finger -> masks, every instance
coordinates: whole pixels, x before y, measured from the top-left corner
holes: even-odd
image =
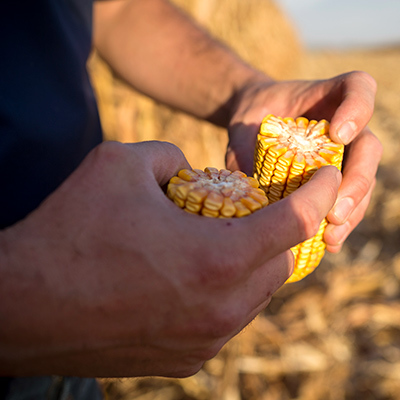
[[[153,174],[159,185],[162,186],[168,182],[172,176],[176,175],[180,169],[191,168],[183,153],[179,148],[171,143],[158,141],[145,141],[147,142],[136,143],[132,145],[136,153],[140,153],[140,158],[146,166],[146,171]]]
[[[320,169],[309,182],[301,187],[289,196],[239,221],[245,226],[245,230],[241,230],[241,239],[245,244],[247,253],[253,255],[258,265],[287,250],[293,246],[311,237],[316,233],[323,218],[325,218],[335,202],[341,180],[341,173],[334,166],[328,166]]]
[[[342,92],[342,101],[332,118],[330,129],[330,135],[333,140],[340,143],[347,144],[367,125],[373,113],[376,90],[377,85],[374,79],[368,73],[356,71],[334,78],[341,80],[340,84]]]
[[[336,203],[327,216],[328,222],[338,225],[345,223],[347,219],[358,206],[363,199],[370,191],[371,186],[374,184],[376,172],[382,155],[382,147],[379,141],[367,127],[360,134],[346,149],[346,160],[343,172],[343,178]]]
[[[253,165],[254,150],[256,143],[256,139],[259,127],[258,125],[254,124],[249,125],[238,123],[229,128],[229,140],[225,160],[227,168],[233,171],[240,170],[244,172],[248,175],[252,175]]]
[[[328,224],[325,230],[324,235],[324,240],[327,246],[326,250],[332,253],[336,253],[340,251],[344,243],[347,238],[364,217],[366,211],[369,205],[373,190],[375,185],[373,184],[370,189],[367,195],[363,199],[356,210],[354,211],[346,221],[346,222],[340,225]]]
[[[274,293],[283,285],[293,272],[294,266],[294,257],[292,251],[286,251],[261,266],[252,273],[246,284],[240,285],[240,291],[235,293],[234,302],[229,305],[230,309],[240,310],[244,310],[244,316],[237,328],[224,338],[224,342],[229,340],[251,323],[258,314],[268,306]]]
[[[253,272],[245,288],[247,293],[243,294],[242,301],[248,302],[248,307],[256,313],[260,312],[266,306],[264,302],[269,302],[269,300],[272,296],[286,281],[292,274],[294,270],[294,257],[292,251],[288,250],[282,253],[281,253],[261,266]]]

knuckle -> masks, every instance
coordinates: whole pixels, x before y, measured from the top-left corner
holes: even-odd
[[[367,97],[359,99],[357,107],[358,107],[360,116],[361,116],[366,119],[363,121],[368,121],[372,116],[374,110],[372,100],[371,100]],[[357,128],[360,129],[364,126],[358,121],[356,124]]]
[[[346,77],[351,80],[363,81],[365,82],[375,90],[376,90],[377,86],[377,83],[375,79],[368,73],[364,71],[360,70],[354,70],[342,75],[342,76]]]
[[[368,73],[364,71],[355,71],[353,72],[356,77],[365,81],[368,85],[372,87],[375,92],[377,89],[377,83],[375,79]]]
[[[174,159],[185,159],[185,157],[183,151],[176,145],[170,142],[156,140],[153,140],[149,141],[140,143],[140,145],[145,146],[150,146],[153,148],[158,148],[160,152],[165,153],[163,154],[168,154],[169,158]]]
[[[344,81],[345,88],[346,86],[350,93],[357,94],[357,114],[364,119],[370,119],[373,113],[375,95],[377,90],[377,84],[375,80],[372,76],[367,73],[363,71],[352,71],[344,75]],[[356,124],[360,123],[363,126],[365,122],[355,121]],[[363,128],[360,125],[359,128]]]
[[[164,146],[164,150],[169,152],[173,155],[184,157],[184,154],[180,148],[174,144],[169,142],[162,142],[160,143]]]
[[[215,341],[220,341],[227,337],[231,336],[233,332],[236,332],[243,322],[242,308],[240,304],[236,301],[220,300],[221,296],[215,296],[209,293],[202,303],[202,309],[196,322],[189,330],[192,334],[202,338],[203,342],[208,346],[204,346],[200,353],[196,353],[199,359],[208,359],[214,357],[219,350],[219,348],[216,343],[215,346],[209,345]],[[226,303],[221,305],[222,301]]]
[[[100,144],[93,149],[91,151],[83,161],[80,167],[81,171],[85,171],[85,173],[95,181],[98,181],[104,178],[107,179],[115,174],[115,170],[118,169],[121,163],[125,158],[123,153],[125,150],[123,144],[116,142],[108,141]]]
[[[176,371],[171,375],[175,378],[187,378],[192,376],[199,372],[202,367],[204,363],[204,360],[203,362],[199,362],[193,365],[190,365],[186,367],[184,367]]]
[[[180,152],[182,152],[181,151],[178,146],[170,142],[163,141],[159,140],[150,140],[146,142],[141,142],[142,145],[148,145],[155,146],[159,146],[162,150],[169,151],[174,152],[172,151]]]
[[[241,323],[241,318],[239,310],[239,307],[233,307],[232,305],[228,308],[222,308],[215,310],[212,314],[209,319],[208,326],[208,336],[211,338],[222,338],[230,335],[237,330]]]
[[[126,150],[126,146],[124,144],[114,141],[106,141],[96,146],[92,151],[92,156],[98,164],[103,165],[112,165],[124,159],[123,155]]]
[[[365,176],[361,174],[359,174],[353,181],[353,190],[356,195],[359,199],[361,199],[369,192],[372,182]]]
[[[188,354],[182,361],[182,366],[179,370],[174,372],[174,377],[178,377],[183,378],[191,376],[197,373],[203,366],[205,362],[213,358],[218,354],[225,342],[218,340],[219,341],[214,341],[206,346],[194,350],[188,353]]]
[[[125,146],[121,143],[116,141],[105,141],[97,146],[95,149],[96,153],[96,155],[102,157],[106,157],[113,156],[118,154],[122,151]]]
[[[193,363],[194,368],[195,366],[201,365],[205,362],[213,358],[218,354],[222,347],[224,343],[221,343],[218,341],[212,344],[211,344],[203,349],[200,349],[196,351],[193,357],[194,360],[198,360]]]
[[[372,146],[374,150],[375,155],[379,156],[376,158],[380,160],[383,154],[383,146],[381,142],[376,136],[371,133],[371,138]]]

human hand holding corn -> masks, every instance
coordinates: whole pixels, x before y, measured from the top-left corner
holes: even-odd
[[[259,127],[263,117],[270,113],[280,116],[302,116],[317,120],[325,119],[330,121],[330,137],[334,142],[346,144],[345,162],[343,168],[343,179],[335,205],[327,216],[328,223],[324,235],[327,250],[331,252],[339,252],[346,238],[362,219],[368,206],[375,181],[376,172],[382,153],[382,146],[379,141],[366,126],[373,113],[376,84],[371,76],[362,72],[352,72],[329,79],[317,81],[290,81],[276,82],[269,79],[262,81],[255,81],[243,87],[237,96],[229,127],[229,143],[226,156],[227,168],[231,170],[239,169],[247,174],[251,174],[253,165],[253,152]]]
[[[264,208],[245,218],[221,219],[190,215],[174,205],[161,189],[178,170],[190,167],[181,152],[173,145],[157,142],[145,142],[137,144],[104,143],[90,153],[78,169],[36,210],[23,221],[1,233],[0,242],[13,256],[9,261],[13,277],[7,287],[7,296],[12,300],[3,306],[3,313],[12,312],[18,299],[24,304],[35,304],[35,313],[31,313],[29,306],[19,310],[6,330],[9,353],[3,355],[2,369],[21,374],[40,373],[78,374],[88,376],[127,376],[148,375],[185,376],[196,372],[206,360],[213,357],[227,341],[251,321],[269,302],[272,295],[288,278],[293,267],[293,256],[287,249],[314,233],[335,200],[341,177],[336,168],[327,166],[311,182],[280,202]],[[28,320],[30,328],[28,337],[15,334]]]

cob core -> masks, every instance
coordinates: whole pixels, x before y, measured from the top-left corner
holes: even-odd
[[[344,149],[343,145],[332,142],[329,136],[329,124],[326,120],[316,121],[300,117],[296,119],[277,117],[273,115],[268,115],[262,121],[256,143],[254,159],[254,176],[259,182],[261,187],[267,195],[270,203],[275,202],[287,196],[310,179],[317,169],[325,165],[333,165],[341,170]],[[324,218],[316,235],[291,249],[295,258],[295,267],[294,272],[287,282],[294,282],[300,280],[312,272],[319,264],[324,254],[326,246],[322,238],[328,221]]]

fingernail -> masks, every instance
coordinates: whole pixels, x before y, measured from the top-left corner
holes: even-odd
[[[351,140],[353,137],[356,131],[356,124],[352,121],[346,121],[340,128],[337,134],[339,138],[343,144],[348,144]]]
[[[337,218],[338,222],[343,224],[346,221],[350,214],[354,206],[354,201],[352,198],[346,197],[342,199],[334,206],[332,212],[335,216]]]

